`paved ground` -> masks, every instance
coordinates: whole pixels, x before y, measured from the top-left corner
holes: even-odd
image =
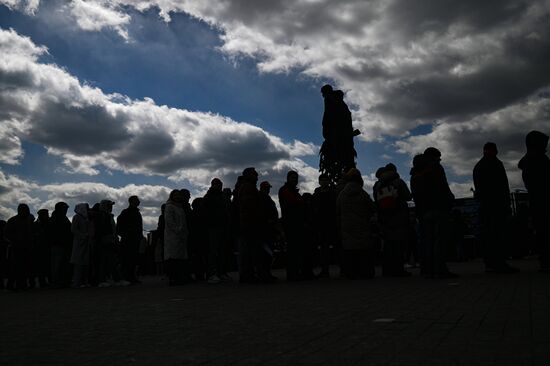
[[[0,293],[0,365],[196,365],[488,365],[550,365],[550,275],[538,274],[534,260],[512,262],[524,271],[516,275],[486,275],[480,262],[450,265],[452,269],[463,276],[458,280],[427,280],[418,276],[403,279],[379,278],[362,281],[335,279],[296,283],[279,283],[274,285],[200,284],[169,288],[157,278],[147,279],[143,285],[125,288],[62,290],[35,290],[23,293]]]

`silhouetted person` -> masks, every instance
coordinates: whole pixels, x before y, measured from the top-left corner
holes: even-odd
[[[354,148],[353,137],[359,134],[358,130],[353,131],[351,113],[343,98],[344,94],[341,90],[333,90],[332,86],[327,84],[321,88],[321,92],[324,99],[324,111],[322,124],[324,141],[320,151],[320,172],[327,175],[333,184],[349,169],[355,167],[355,162],[356,152]]]
[[[132,196],[128,199],[129,204],[128,208],[124,209],[117,218],[117,233],[121,238],[120,251],[122,274],[125,280],[131,283],[139,283],[139,282],[136,276],[136,269],[139,253],[139,246],[142,239],[143,241],[143,228],[142,217],[139,208],[140,202],[138,196]]]
[[[5,289],[5,279],[7,278],[7,274],[8,263],[7,259],[8,243],[5,237],[5,230],[7,222],[4,220],[0,220],[0,289]]]
[[[412,196],[406,184],[400,177],[394,164],[390,163],[377,172],[378,180],[375,185],[373,193],[377,208],[378,214],[378,219],[383,239],[383,276],[407,276],[411,273],[404,271],[404,263],[410,224],[409,211],[407,202],[411,200]]]
[[[115,202],[105,199],[99,202],[99,208],[95,218],[95,234],[97,238],[97,250],[99,259],[98,278],[99,287],[109,287],[114,284],[121,285],[129,285],[128,281],[123,280],[118,268],[118,258],[116,250],[117,243],[116,226],[112,209]]]
[[[159,215],[156,232],[155,253],[155,272],[158,276],[164,274],[164,268],[163,264],[164,260],[164,238],[165,222],[165,218],[164,214],[166,205],[164,202],[161,206],[161,214]]]
[[[198,197],[193,200],[191,217],[188,217],[189,235],[189,254],[191,265],[191,270],[194,276],[195,280],[200,281],[206,280],[206,276],[208,261],[208,248],[209,242],[206,213],[204,206],[204,197]]]
[[[240,236],[239,257],[239,282],[244,283],[256,283],[260,281],[257,269],[259,262],[261,247],[261,238],[262,212],[261,207],[260,194],[256,186],[258,179],[258,174],[252,166],[244,170],[241,178],[237,197],[238,199]]]
[[[423,154],[414,158],[411,180],[411,189],[422,230],[422,273],[428,277],[446,278],[457,277],[449,271],[446,264],[446,246],[449,242],[450,228],[450,214],[454,200],[454,196],[450,190],[444,170],[440,163],[441,153],[436,148],[428,147]]]
[[[267,180],[260,183],[260,196],[263,224],[264,227],[260,230],[261,236],[261,251],[259,261],[259,277],[265,282],[273,282],[277,280],[277,278],[271,274],[271,267],[274,257],[274,251],[275,243],[279,234],[278,223],[278,211],[275,203],[270,195],[271,185]]]
[[[31,254],[34,238],[34,230],[33,226],[34,218],[31,214],[29,207],[25,204],[19,204],[17,210],[17,215],[9,219],[6,225],[5,236],[9,243],[8,255],[8,259],[10,263],[10,267],[8,281],[8,289],[13,290],[23,290],[27,288],[31,272]]]
[[[227,274],[228,266],[228,258],[226,257],[229,234],[229,222],[230,208],[223,192],[223,184],[220,179],[214,178],[211,182],[211,186],[204,197],[204,205],[209,243],[208,250],[208,283],[215,284],[225,281],[232,281],[231,277]]]
[[[71,225],[71,231],[73,235],[73,244],[70,262],[74,265],[73,280],[73,287],[77,288],[89,286],[89,277],[88,279],[90,260],[92,233],[92,225],[89,219],[89,207],[87,203],[80,203],[75,206],[75,214],[73,217]]]
[[[337,199],[337,217],[342,243],[342,273],[346,278],[353,279],[364,279],[374,277],[373,242],[371,227],[371,222],[375,214],[375,207],[374,203],[368,194],[363,188],[363,181],[360,171],[354,168],[348,171],[344,177],[346,184]]]
[[[164,253],[164,258],[166,262],[169,281],[169,285],[172,286],[185,284],[188,280],[185,273],[186,267],[186,262],[188,259],[188,237],[189,233],[185,211],[183,207],[185,196],[183,192],[179,190],[173,190],[170,195],[165,208]]]
[[[294,171],[288,171],[286,182],[279,190],[278,195],[281,212],[282,222],[287,244],[287,280],[292,281],[303,279],[313,279],[312,267],[309,258],[307,258],[307,249],[305,219],[306,210],[305,203],[299,192],[298,186],[298,173]]]
[[[30,286],[32,287],[36,286],[36,282],[37,279],[40,287],[47,287],[50,281],[50,250],[49,225],[49,211],[46,209],[40,209],[37,213],[37,218],[33,225],[34,233],[34,240],[32,250],[32,260],[31,262],[32,270],[30,282]]]
[[[486,271],[493,271],[499,273],[512,273],[517,271],[506,263],[506,232],[507,224],[511,215],[511,208],[509,184],[505,169],[503,164],[497,157],[498,151],[495,143],[489,142],[483,146],[483,156],[475,166],[473,170],[473,179],[475,190],[475,196],[480,205],[481,240],[483,247],[484,260]]]
[[[320,250],[320,261],[321,271],[318,277],[329,278],[330,252],[330,246],[336,247],[337,239],[336,204],[337,194],[335,188],[331,187],[329,177],[325,174],[321,174],[318,179],[319,187],[315,188],[312,202],[316,237]]]
[[[550,204],[550,160],[546,154],[549,137],[545,134],[539,131],[530,131],[526,137],[526,141],[527,153],[523,156],[518,165],[522,172],[522,176],[524,184],[529,194],[529,201],[531,214],[536,233],[536,240],[538,248],[541,271],[550,273],[550,216],[549,212]]]
[[[51,263],[52,283],[54,287],[59,288],[68,286],[70,279],[69,257],[71,256],[73,237],[71,230],[71,223],[67,216],[68,206],[65,202],[56,202],[54,210],[49,221],[49,225],[51,246]]]

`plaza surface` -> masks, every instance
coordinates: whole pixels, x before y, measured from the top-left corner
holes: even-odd
[[[531,259],[511,262],[523,271],[510,275],[485,274],[480,261],[451,264],[451,269],[462,276],[455,280],[428,280],[416,275],[410,278],[381,278],[353,281],[336,278],[294,283],[281,282],[271,285],[241,285],[234,283],[211,285],[200,283],[170,288],[158,277],[145,278],[143,284],[129,287],[53,290],[39,289],[18,293],[0,293],[0,365],[339,365],[550,365],[550,275],[537,273],[537,262]],[[285,273],[276,271],[276,275],[283,279]]]

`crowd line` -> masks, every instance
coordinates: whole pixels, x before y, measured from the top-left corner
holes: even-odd
[[[361,171],[351,167],[335,185],[326,174],[319,175],[319,185],[312,194],[298,192],[299,172],[289,170],[284,185],[277,191],[281,216],[271,196],[271,184],[265,180],[258,185],[258,174],[253,166],[243,170],[233,189],[226,188],[220,179],[214,178],[207,193],[193,200],[187,189],[173,190],[164,204],[151,243],[158,259],[158,273],[165,273],[171,286],[203,281],[213,284],[237,280],[242,283],[272,283],[278,280],[271,272],[275,253],[282,241],[287,282],[330,277],[329,264],[337,262],[342,276],[353,280],[375,277],[375,256],[376,238],[382,238],[382,276],[410,276],[405,264],[413,252],[420,265],[422,275],[428,278],[453,278],[459,275],[449,271],[446,261],[451,235],[452,210],[455,197],[449,187],[439,150],[431,146],[413,159],[410,174],[410,189],[391,163],[376,170],[377,181],[371,195],[365,191]],[[139,283],[138,268],[140,249],[145,243],[139,196],[130,196],[127,207],[115,218],[112,212],[114,202],[106,198],[90,207],[88,203],[76,204],[71,221],[67,216],[69,205],[59,201],[50,216],[48,209],[38,209],[36,221],[27,204],[19,204],[16,216],[0,223],[0,286],[15,291],[35,287],[54,287],[125,286]],[[486,272],[514,273],[518,270],[509,265],[503,245],[506,225],[511,213],[510,193],[506,170],[499,158],[496,144],[489,142],[483,146],[483,155],[473,170],[475,196],[479,201],[480,235]],[[529,196],[530,214],[534,227],[541,272],[550,273],[550,216],[546,213],[550,205],[550,160],[546,154],[549,137],[540,131],[532,131],[526,135],[527,152],[518,164]],[[411,214],[410,201],[414,201],[414,215]],[[236,267],[238,279],[230,275]]]

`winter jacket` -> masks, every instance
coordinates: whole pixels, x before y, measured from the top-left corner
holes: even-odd
[[[220,191],[209,189],[205,196],[203,201],[206,218],[206,223],[209,228],[227,228],[229,224],[229,218],[230,210],[227,199],[222,191]]]
[[[475,197],[480,203],[483,210],[497,211],[503,213],[509,212],[511,208],[509,184],[505,169],[503,163],[495,156],[493,157],[483,156],[475,166],[473,172],[473,179],[475,190]]]
[[[524,184],[529,193],[530,207],[535,214],[542,214],[548,212],[548,207],[550,207],[550,160],[546,154],[546,149],[549,137],[542,133],[537,131],[532,131],[526,136],[527,153],[523,156],[518,165],[522,172],[522,176]]]
[[[140,212],[138,208],[130,206],[122,211],[117,218],[117,222],[116,229],[117,233],[121,238],[121,245],[132,244],[136,245],[140,243],[140,242],[143,237],[143,228],[142,217]]]
[[[407,202],[411,200],[412,196],[406,184],[400,177],[398,173],[392,171],[388,171],[383,173],[375,185],[373,194],[378,208],[378,219],[384,240],[404,240],[408,239],[410,220],[409,215],[409,211]],[[384,193],[389,194],[393,202],[392,207],[382,207],[381,203],[383,198],[382,196]]]
[[[166,203],[164,215],[165,222],[164,235],[164,259],[188,259],[188,240],[189,232],[187,224],[187,220],[185,212],[182,206],[173,201],[169,200]]]
[[[71,221],[63,214],[58,211],[54,211],[51,216],[49,223],[49,231],[50,241],[52,246],[57,246],[65,248],[66,250],[70,250],[72,246],[73,239],[73,235],[71,229]]]
[[[368,194],[358,182],[348,182],[339,195],[336,203],[338,219],[342,243],[343,250],[362,250],[371,249],[373,242],[370,226],[371,220],[375,212],[375,207],[374,203]]]
[[[91,237],[92,237],[91,222],[88,217],[87,210],[87,204],[80,203],[76,205],[75,209],[76,215],[73,216],[71,227],[71,231],[73,235],[73,247],[70,262],[76,265],[89,265],[90,261]]]
[[[8,220],[6,225],[5,232],[5,237],[10,243],[12,245],[18,248],[25,249],[31,249],[33,245],[34,239],[34,229],[33,225],[34,219],[32,215],[24,216],[16,215]]]
[[[286,182],[279,190],[278,195],[281,212],[282,221],[285,231],[302,230],[305,225],[305,219],[306,209],[304,200],[300,194],[298,188],[288,185]]]
[[[432,162],[422,169],[414,169],[411,178],[411,189],[415,204],[418,217],[423,217],[426,212],[436,210],[450,212],[454,202],[454,196],[449,187],[443,167],[438,163]]]

